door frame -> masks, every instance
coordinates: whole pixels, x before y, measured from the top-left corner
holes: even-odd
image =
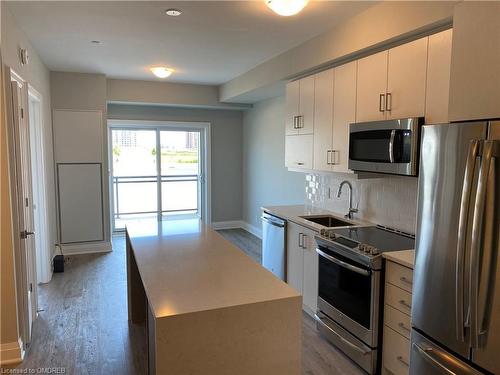
[[[37,283],[47,283],[52,279],[51,254],[51,245],[49,237],[47,224],[49,220],[47,208],[45,164],[45,151],[44,142],[45,136],[44,131],[42,111],[43,105],[43,99],[40,93],[28,83],[28,106],[30,133],[30,142],[31,162],[32,178],[33,182],[37,181],[37,184],[33,183],[33,202],[35,206],[34,214],[35,234],[35,246],[37,273]],[[32,102],[36,102],[36,107],[33,114]],[[35,122],[31,121],[36,117]]]
[[[211,124],[207,122],[164,121],[146,120],[132,120],[108,119],[107,123],[108,127],[108,149],[109,171],[109,185],[110,207],[111,224],[114,231],[114,206],[113,183],[112,179],[113,175],[112,142],[112,137],[111,130],[116,129],[143,130],[150,130],[193,131],[200,132],[200,140],[199,144],[201,157],[201,173],[200,182],[202,186],[201,197],[201,218],[207,225],[211,225],[212,218],[211,213]]]
[[[21,87],[22,103],[22,108],[25,115],[23,120],[28,122],[27,126],[29,142],[29,115],[27,110],[28,92],[27,82],[18,74],[9,67],[5,65],[6,106],[7,114],[7,130],[9,162],[9,170],[11,190],[13,238],[16,276],[16,287],[19,333],[23,345],[21,350],[25,351],[31,340],[32,324],[36,318],[38,309],[38,291],[36,279],[36,255],[33,251],[35,246],[31,246],[31,254],[28,254],[26,242],[21,239],[20,233],[29,227],[25,228],[23,213],[24,207],[22,172],[23,165],[21,160],[20,151],[21,144],[16,123],[14,109],[12,104],[13,94],[11,85],[14,82]],[[30,275],[32,279],[30,292],[29,281]],[[32,159],[28,158],[29,165],[27,166],[30,170],[31,160]],[[31,185],[31,169],[28,174]],[[33,241],[32,237],[28,237]]]

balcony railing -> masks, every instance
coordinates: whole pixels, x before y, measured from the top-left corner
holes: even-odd
[[[128,215],[148,214],[199,213],[198,190],[199,175],[160,175],[160,195],[158,189],[158,176],[153,176],[113,176],[114,215],[115,219]]]

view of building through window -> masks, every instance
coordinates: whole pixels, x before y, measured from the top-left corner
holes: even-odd
[[[112,129],[112,161],[113,169],[114,229],[123,229],[127,220],[134,220],[154,217],[158,215],[199,214],[200,190],[200,132],[148,129],[141,130],[131,129]],[[160,155],[157,154],[157,144],[160,144]]]

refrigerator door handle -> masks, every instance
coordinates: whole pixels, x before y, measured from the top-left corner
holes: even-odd
[[[481,270],[482,258],[488,260],[492,257],[493,237],[493,218],[491,217],[485,220],[486,214],[491,214],[491,209],[495,204],[486,206],[487,192],[494,188],[495,178],[495,166],[496,157],[499,152],[499,142],[495,141],[485,141],[484,144],[474,211],[469,278],[469,295],[471,315],[471,344],[472,348],[478,348],[482,345],[481,336],[486,332],[483,328],[486,315],[486,305],[491,289],[491,280],[490,267],[486,270]],[[480,278],[484,281],[480,283]],[[485,231],[485,222],[487,226]]]
[[[455,295],[456,307],[456,336],[459,341],[465,342],[465,328],[467,325],[464,318],[464,290],[465,252],[467,231],[469,220],[470,203],[475,169],[476,161],[482,141],[478,140],[472,140],[469,145],[468,153],[462,191],[459,219],[456,265],[456,282]]]

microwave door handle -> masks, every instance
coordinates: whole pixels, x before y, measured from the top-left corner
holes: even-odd
[[[473,180],[475,173],[475,165],[481,143],[479,140],[472,140],[469,145],[462,191],[459,218],[459,222],[457,244],[457,252],[455,272],[456,287],[455,291],[456,311],[456,333],[457,339],[461,342],[465,342],[465,334],[464,330],[466,326],[464,318],[464,291],[465,253],[467,229],[469,221],[469,214],[471,203],[471,197]]]
[[[491,280],[491,267],[486,270],[481,270],[481,261],[484,256],[486,260],[491,259],[494,236],[492,232],[493,218],[489,217],[489,221],[484,219],[486,215],[492,211],[486,208],[487,194],[489,190],[491,199],[492,191],[490,189],[495,187],[495,168],[490,168],[496,166],[496,159],[494,155],[499,153],[498,141],[485,141],[484,144],[478,183],[478,189],[476,197],[472,235],[470,272],[469,286],[470,284],[469,294],[471,317],[471,344],[472,348],[479,348],[481,345],[481,336],[486,332],[482,330],[485,320],[488,295],[492,289],[490,286]],[[480,276],[487,282],[480,283]],[[488,227],[486,231],[484,229],[485,222]],[[483,238],[483,234],[487,234],[487,238]],[[480,290],[480,287],[487,289]]]
[[[389,144],[389,155],[390,163],[394,163],[394,143],[395,139],[396,131],[394,128],[391,132]]]
[[[369,276],[370,272],[369,271],[352,265],[346,262],[340,260],[327,254],[321,250],[317,248],[316,251],[319,255],[332,262],[342,267],[365,276]]]

